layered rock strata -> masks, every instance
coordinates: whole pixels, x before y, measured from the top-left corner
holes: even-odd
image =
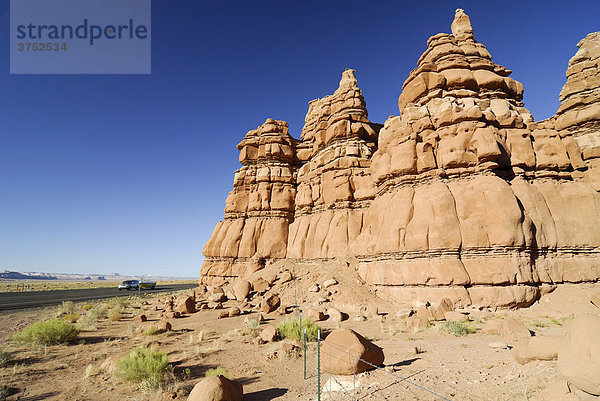
[[[510,77],[511,71],[493,62],[487,48],[475,40],[470,20],[463,10],[457,10],[450,34],[436,34],[427,41],[427,48],[404,84],[398,102],[400,115],[390,117],[383,126],[368,121],[365,102],[352,70],[346,70],[334,95],[311,101],[299,142],[289,136],[286,123],[272,120],[248,134],[239,146],[242,168],[235,174],[234,189],[228,196],[225,220],[219,223],[203,251],[206,257],[201,278],[203,282],[246,274],[278,259],[312,262],[343,256],[357,257],[356,269],[366,284],[399,301],[432,301],[448,297],[456,304],[503,307],[526,306],[539,297],[542,286],[568,282],[591,282],[600,279],[600,138],[599,33],[589,35],[577,45],[581,48],[571,60],[557,116],[536,123],[522,102],[523,85]]]
[[[239,161],[244,166],[234,173],[233,189],[226,198],[225,219],[217,224],[210,239],[203,248],[205,259],[202,269],[202,283],[215,283],[231,277],[245,276],[264,267],[265,260],[286,258],[288,227],[293,218],[296,189],[296,173],[298,162],[296,155],[296,140],[289,135],[287,122],[267,119],[265,123],[254,130],[249,131],[237,147],[240,151]]]
[[[456,304],[510,306],[531,304],[539,295],[539,283],[595,281],[600,277],[599,257],[600,233],[600,198],[595,190],[580,179],[585,168],[578,143],[569,131],[556,131],[551,121],[536,123],[522,102],[523,85],[509,77],[511,71],[493,62],[485,46],[475,41],[469,17],[461,10],[457,10],[451,34],[438,34],[428,40],[428,47],[404,84],[399,100],[400,117],[389,117],[380,133],[377,152],[373,156],[371,170],[378,191],[366,217],[366,224],[354,246],[359,258],[359,274],[369,283],[400,300],[434,300],[446,295]]]
[[[371,156],[376,149],[377,134],[382,125],[371,123],[368,119],[365,100],[359,87],[353,70],[347,69],[343,74],[338,89],[331,95],[310,102],[298,149],[298,157],[304,164],[298,169],[294,221],[290,226],[288,242],[288,258],[304,259],[329,258],[346,255],[350,244],[356,239],[360,232],[365,211],[374,195],[374,187],[370,175]]]

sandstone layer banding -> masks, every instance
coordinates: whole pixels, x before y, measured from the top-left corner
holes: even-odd
[[[509,77],[511,71],[493,62],[485,46],[475,41],[470,18],[458,9],[449,34],[438,34],[428,39],[427,48],[404,84],[398,102],[400,116],[391,116],[383,125],[369,122],[365,102],[353,70],[345,70],[335,94],[311,102],[299,140],[290,136],[287,123],[270,119],[247,135],[238,146],[242,168],[235,172],[234,187],[226,200],[225,219],[218,224],[203,251],[205,257],[200,282],[214,284],[252,273],[283,258],[307,264],[340,257],[350,259],[367,286],[398,301],[434,301],[448,296],[455,304],[500,307],[526,306],[536,300],[545,287],[563,283],[592,282],[600,280],[600,70],[600,33],[591,33],[578,44],[579,50],[569,62],[567,81],[560,94],[561,104],[555,116],[536,123],[522,102],[523,85]]]

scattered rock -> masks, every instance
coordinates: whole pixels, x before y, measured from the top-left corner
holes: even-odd
[[[224,293],[215,293],[210,295],[209,295],[207,299],[210,302],[215,302],[215,303],[219,302],[223,302],[225,299],[226,298]]]
[[[175,306],[175,311],[182,313],[190,314],[195,313],[195,301],[194,297],[190,296],[183,296],[178,298],[176,303]]]
[[[355,315],[354,321],[361,322],[361,321],[365,321],[368,319],[365,316],[361,315],[357,315],[356,317]]]
[[[325,315],[322,311],[311,308],[310,308],[304,314],[306,318],[311,319],[314,321],[321,321],[325,319]]]
[[[280,305],[280,298],[276,295],[272,295],[267,298],[261,302],[261,306],[260,309],[263,313],[267,314],[277,309]]]
[[[324,288],[328,288],[333,286],[339,283],[334,279],[334,277],[323,282],[323,286]]]
[[[250,316],[248,316],[244,318],[244,322],[245,326],[249,327],[253,326],[257,326],[261,323],[260,322],[264,321],[264,318],[261,312],[257,314],[254,314]]]
[[[228,379],[221,375],[218,375],[205,378],[195,385],[188,397],[188,401],[242,401],[243,397],[243,388],[242,384]]]
[[[240,309],[237,307],[232,307],[228,309],[228,316],[230,317],[239,316],[241,313]]]
[[[285,270],[279,275],[279,279],[281,283],[285,283],[292,280],[293,278],[292,274],[287,270]]]
[[[341,322],[343,319],[344,321],[343,317],[342,312],[335,308],[328,308],[327,311],[327,315],[330,317],[328,318],[330,321],[337,322]]]
[[[259,335],[260,338],[266,342],[270,342],[274,341],[277,337],[277,329],[276,327],[272,325],[268,325],[263,329]]]
[[[223,306],[221,302],[212,302],[212,301],[207,304],[207,307],[214,310],[218,309],[222,309],[223,307]]]
[[[531,332],[526,328],[522,322],[516,319],[512,318],[506,318],[503,322],[503,328],[502,330],[505,341],[510,345],[514,344],[516,342],[521,339],[531,337]]]
[[[262,293],[268,290],[269,286],[269,284],[266,280],[261,277],[259,277],[253,281],[252,284],[254,290],[258,293]]]
[[[512,351],[513,357],[518,363],[523,364],[536,360],[553,360],[557,358],[561,339],[558,337],[534,336],[536,337],[523,338],[516,343]]]
[[[441,320],[445,319],[445,314],[454,310],[454,306],[452,302],[449,298],[443,298],[438,305],[432,308],[432,314],[434,319],[437,320]],[[448,320],[447,317],[446,320]]]
[[[141,315],[134,317],[134,319],[133,320],[137,322],[146,322],[147,320],[147,319],[146,315],[142,314]]]
[[[596,396],[600,396],[600,343],[599,339],[600,327],[600,316],[589,314],[577,315],[574,319],[567,327],[561,342],[558,357],[558,367],[560,372],[567,380],[571,385],[576,387],[585,392]]]
[[[169,321],[165,320],[161,320],[156,324],[156,328],[157,326],[159,332],[164,332],[171,331],[172,329],[172,325]]]
[[[429,326],[430,324],[429,319],[424,318],[415,314],[406,319],[406,324],[407,328],[425,328]]]
[[[421,319],[426,320],[434,319],[433,315],[429,306],[422,306],[418,308],[415,315]]]
[[[281,305],[277,310],[278,314],[281,315],[286,315],[288,312],[288,308],[285,306]]]
[[[503,326],[503,321],[501,320],[488,320],[482,327],[479,333],[486,334],[498,335],[502,334]]]
[[[329,372],[333,374],[347,375],[355,373],[360,373],[374,368],[370,364],[380,366],[384,360],[384,354],[382,349],[351,329],[337,329],[330,333],[322,343],[321,350],[321,367],[325,372]]]
[[[221,319],[229,317],[229,312],[227,310],[223,310],[225,311],[221,311],[217,316],[217,319]]]
[[[508,344],[507,344],[504,342],[492,342],[487,345],[494,349],[508,349]]]
[[[233,292],[235,296],[235,298],[239,301],[243,301],[248,295],[252,289],[252,285],[246,280],[243,279],[239,279],[234,282],[233,287]]]
[[[320,288],[318,284],[313,284],[315,285],[311,285],[307,290],[310,292],[314,292],[315,293],[320,291]]]
[[[449,312],[445,312],[445,320],[448,321],[460,322],[464,322],[468,321],[468,316],[458,312],[454,311],[447,311]]]

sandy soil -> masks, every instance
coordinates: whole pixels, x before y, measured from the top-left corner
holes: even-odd
[[[317,400],[317,356],[315,344],[310,344],[307,356],[307,380],[303,376],[303,357],[281,352],[282,342],[255,345],[252,340],[263,327],[294,316],[293,310],[286,317],[272,312],[258,329],[249,329],[244,322],[247,315],[218,319],[219,310],[204,310],[172,320],[174,331],[156,335],[143,334],[146,328],[160,318],[150,305],[142,305],[140,300],[133,299],[127,313],[117,322],[103,321],[97,330],[81,331],[79,344],[41,347],[17,346],[11,343],[12,333],[35,321],[56,316],[57,307],[5,313],[1,315],[0,340],[2,347],[12,353],[13,361],[0,370],[0,383],[10,388],[9,400],[142,400],[186,399],[188,393],[210,368],[221,367],[244,384],[245,400]],[[425,329],[406,329],[400,310],[362,289],[351,275],[342,276],[326,269],[314,277],[306,274],[304,281],[275,284],[286,305],[294,304],[290,293],[299,293],[302,305],[317,303],[324,292],[312,294],[306,290],[308,285],[333,275],[339,282],[321,308],[332,305],[349,314],[349,319],[340,323],[319,322],[325,331],[341,327],[352,328],[382,347],[385,353],[385,368],[358,375],[334,378],[347,387],[346,391],[323,392],[322,400],[443,400],[429,391],[452,400],[527,400],[558,379],[556,361],[541,361],[520,365],[513,358],[510,349],[493,349],[489,343],[503,341],[501,336],[476,333],[458,337],[446,331],[441,321]],[[600,286],[584,285],[580,286],[562,286],[529,308],[513,311],[470,311],[470,327],[478,329],[488,320],[516,317],[537,335],[561,335],[565,324],[577,313],[600,313],[589,301],[589,292],[600,293]],[[166,352],[174,368],[172,376],[164,389],[147,391],[119,380],[100,368],[104,361],[122,358],[134,347],[145,346],[152,342]],[[151,319],[145,323],[134,322],[132,317],[143,312]],[[325,385],[330,377],[322,375],[321,386]],[[224,307],[238,305],[238,301],[228,301]],[[262,274],[276,274],[280,269],[276,268]],[[354,320],[360,314],[366,317],[365,321]],[[146,302],[153,304],[152,296],[146,295]]]

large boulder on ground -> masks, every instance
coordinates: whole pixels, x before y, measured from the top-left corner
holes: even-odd
[[[589,314],[583,314],[577,316],[567,327],[560,346],[558,357],[558,367],[560,372],[567,380],[572,385],[587,393],[600,396],[600,316]]]
[[[329,334],[321,346],[321,367],[325,372],[329,372],[333,374],[348,375],[355,373],[360,373],[373,368],[382,364],[384,360],[384,354],[382,349],[351,329],[338,329]]]
[[[325,314],[321,311],[316,309],[310,308],[305,313],[305,317],[314,321],[321,321],[325,319]]]
[[[260,338],[265,342],[270,342],[274,341],[277,337],[277,329],[276,327],[272,325],[268,325],[263,329],[259,335]]]
[[[195,312],[195,301],[194,297],[190,296],[181,296],[177,298],[176,306],[175,307],[175,311],[182,313],[190,314]]]
[[[444,298],[439,302],[440,303],[433,308],[432,309],[432,314],[436,321],[437,320],[441,320],[445,319],[445,315],[447,312],[454,311],[454,306],[452,302],[449,298]]]
[[[252,289],[252,285],[247,280],[241,279],[239,279],[234,282],[233,287],[233,292],[235,296],[235,298],[239,301],[243,301],[248,295]]]
[[[262,293],[266,291],[269,287],[269,283],[264,279],[261,277],[257,277],[252,283],[253,289],[258,293]]]
[[[498,335],[502,333],[503,325],[503,321],[499,320],[488,320],[482,327],[480,331],[481,334],[489,334]]]
[[[517,342],[512,351],[513,357],[518,363],[523,364],[536,360],[553,360],[557,358],[561,340],[561,337],[543,336],[536,336],[534,337],[524,338]]]
[[[506,342],[511,345],[522,339],[526,339],[531,337],[531,333],[525,326],[522,322],[516,319],[512,318],[506,318],[503,322],[503,335]]]
[[[446,311],[444,317],[446,321],[461,322],[466,322],[469,320],[467,315],[454,311],[448,311],[447,313]]]
[[[272,295],[267,298],[261,302],[261,312],[265,313],[266,314],[271,312],[277,309],[280,305],[280,298],[276,295]]]
[[[221,375],[218,375],[205,378],[195,385],[188,397],[188,401],[242,401],[243,397],[243,388],[242,384],[228,379]]]

